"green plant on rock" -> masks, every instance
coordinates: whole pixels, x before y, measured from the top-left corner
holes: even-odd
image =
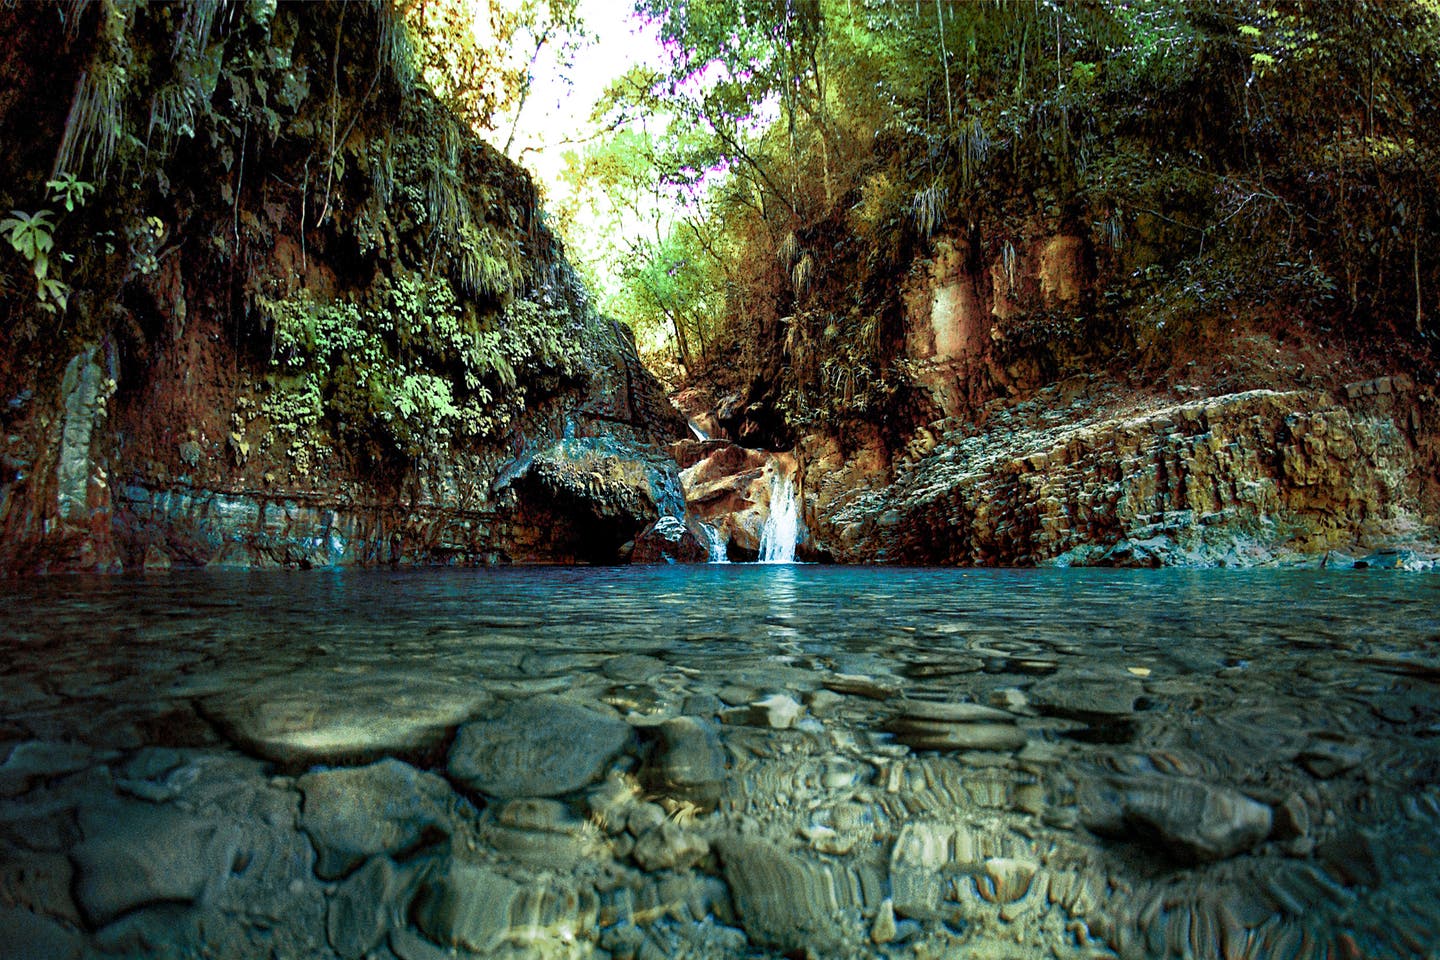
[[[66,309],[72,288],[60,278],[55,268],[55,261],[72,262],[73,256],[55,247],[55,233],[58,226],[53,210],[46,208],[32,214],[12,209],[11,215],[0,222],[0,233],[5,233],[11,245],[29,264],[36,283],[36,302],[43,311],[54,314]],[[69,173],[64,173],[46,182],[50,200],[57,205],[63,205],[67,214],[83,206],[88,195],[96,190],[95,184],[81,180]]]
[[[73,173],[62,173],[55,178],[47,181],[46,185],[55,201],[63,204],[67,213],[75,210],[84,205],[88,195],[96,190],[95,184],[80,180]]]

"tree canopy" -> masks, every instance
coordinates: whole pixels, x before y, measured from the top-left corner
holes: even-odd
[[[1428,336],[1440,259],[1424,232],[1440,218],[1434,170],[1440,151],[1437,6],[1429,0],[1324,4],[1243,0],[1122,2],[874,0],[638,0],[637,15],[656,29],[668,57],[664,70],[634,72],[608,90],[597,111],[614,133],[576,157],[570,175],[618,211],[640,218],[636,198],[684,186],[684,203],[648,223],[624,250],[623,285],[610,306],[642,330],[667,330],[678,360],[692,368],[744,349],[787,351],[791,414],[833,414],[875,400],[903,376],[894,366],[900,270],[943,234],[960,237],[973,256],[1003,260],[1008,226],[1034,216],[1084,231],[1104,278],[1099,295],[1083,305],[1082,335],[1133,344],[1192,314],[1265,311],[1280,302],[1327,328]],[[1045,318],[1036,318],[1036,337],[1047,338]]]

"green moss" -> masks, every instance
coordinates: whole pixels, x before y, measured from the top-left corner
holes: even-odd
[[[271,335],[272,394],[262,408],[274,431],[292,437],[332,433],[354,451],[372,459],[428,457],[457,442],[504,436],[532,398],[557,389],[584,369],[578,346],[566,336],[567,315],[524,300],[515,300],[500,314],[482,314],[458,301],[449,281],[410,275],[382,282],[362,300],[316,301],[304,294],[281,300],[256,298]]]

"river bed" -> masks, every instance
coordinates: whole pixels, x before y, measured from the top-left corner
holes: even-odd
[[[191,573],[136,579],[56,578],[8,582],[0,623],[7,651],[0,692],[0,956],[575,957],[1418,957],[1440,952],[1440,578],[1391,572],[936,570],[728,564],[647,568]]]

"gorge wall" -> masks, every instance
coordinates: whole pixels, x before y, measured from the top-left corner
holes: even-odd
[[[466,130],[415,76],[403,24],[389,4],[270,4],[137,7],[97,4],[17,5],[0,12],[11,45],[3,69],[18,82],[0,102],[0,133],[18,147],[0,159],[3,207],[43,217],[48,263],[6,250],[0,342],[0,569],[11,572],[142,569],[211,564],[317,566],[354,563],[616,562],[657,519],[684,514],[677,467],[661,448],[686,428],[639,360],[628,329],[597,315],[544,221],[530,176]],[[663,538],[639,553],[658,559],[674,546]]]
[[[904,353],[922,411],[940,416],[906,428],[906,443],[891,454],[877,430],[868,431],[868,448],[848,456],[839,437],[821,434],[805,438],[807,504],[820,548],[841,560],[948,564],[1255,565],[1312,556],[1386,554],[1368,563],[1413,564],[1440,544],[1440,427],[1434,383],[1419,385],[1407,372],[1346,381],[1361,373],[1410,363],[1402,351],[1387,359],[1361,359],[1336,348],[1286,340],[1284,321],[1210,334],[1197,325],[1193,346],[1166,345],[1174,354],[1149,382],[1094,363],[1077,348],[1095,335],[1077,318],[1073,335],[1048,338],[1046,351],[1016,350],[1040,317],[1048,325],[1096,300],[1124,260],[1083,233],[1036,230],[1017,250],[1009,238],[984,245],[997,256],[967,268],[958,239],[942,238],[912,267],[904,291]]]
[[[1080,232],[1033,220],[1006,238],[942,236],[913,261],[899,292],[902,317],[893,344],[908,383],[898,399],[866,415],[823,422],[794,445],[811,556],[849,562],[985,565],[1247,566],[1298,562],[1428,567],[1440,548],[1440,421],[1433,373],[1401,349],[1388,356],[1355,352],[1353,342],[1320,343],[1289,321],[1191,329],[1193,344],[1166,343],[1160,362],[1096,357],[1104,337],[1082,318],[1125,262]],[[792,366],[800,362],[793,332],[784,354]],[[692,402],[691,416],[722,422]],[[719,407],[746,408],[743,392]],[[1036,327],[1045,328],[1044,347],[1036,348]]]

